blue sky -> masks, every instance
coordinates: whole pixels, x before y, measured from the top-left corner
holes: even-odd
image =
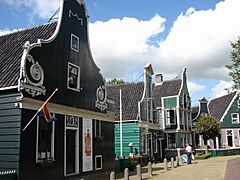
[[[130,82],[136,81],[143,72],[143,66],[149,62],[153,64],[154,73],[163,73],[165,80],[175,78],[185,66],[187,68],[188,82],[189,89],[192,97],[192,103],[196,104],[203,95],[209,99],[217,97],[227,93],[224,89],[231,86],[231,79],[228,75],[228,70],[223,66],[232,62],[229,56],[231,49],[230,42],[235,41],[240,34],[240,24],[238,23],[240,2],[239,0],[150,0],[146,1],[140,0],[123,0],[119,1],[107,0],[85,0],[90,20],[89,29],[90,43],[94,59],[100,68],[102,73],[107,79],[120,78]],[[0,0],[0,34],[23,28],[40,25],[47,22],[51,15],[59,8],[59,0]]]

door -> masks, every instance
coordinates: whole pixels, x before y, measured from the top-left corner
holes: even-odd
[[[232,130],[227,130],[226,132],[227,138],[227,142],[228,146],[232,147],[233,146],[233,142],[232,137],[233,139],[232,134]]]
[[[64,173],[65,177],[67,175],[75,174],[79,173],[79,118],[76,116],[65,115],[65,122],[64,149]]]
[[[67,129],[66,132],[66,174],[72,174],[76,172],[75,159],[76,159],[75,154],[75,150],[76,146],[75,141],[76,143],[76,132],[75,130],[71,130]]]

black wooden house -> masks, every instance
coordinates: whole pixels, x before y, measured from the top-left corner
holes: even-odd
[[[95,176],[106,175],[114,168],[114,118],[110,113],[111,102],[107,99],[107,93],[105,87],[105,82],[91,55],[88,36],[88,15],[83,0],[62,0],[58,20],[41,26],[22,30],[6,35],[0,37],[0,171],[9,170],[17,170],[17,175],[19,180],[35,179],[36,180],[44,179],[48,180],[75,179],[91,179]],[[46,122],[43,116],[37,115],[24,132],[23,129],[45,101],[52,93],[57,87],[58,90],[47,104],[48,109],[57,120],[52,122]]]

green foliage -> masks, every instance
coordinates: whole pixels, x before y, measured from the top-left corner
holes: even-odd
[[[111,85],[121,84],[125,84],[125,81],[121,79],[117,79],[115,78],[107,82],[107,84],[113,84]]]
[[[204,153],[196,153],[195,155],[195,159],[200,159],[198,160],[202,159],[206,159],[211,157],[211,153],[206,154]]]
[[[227,68],[230,70],[229,75],[230,76],[233,78],[234,86],[233,88],[239,90],[240,88],[240,37],[238,37],[237,41],[235,43],[231,42],[231,45],[233,49],[231,52],[230,56],[232,60],[232,64],[230,64],[226,65],[226,69]]]
[[[196,133],[200,135],[202,135],[203,141],[204,139],[204,144],[207,145],[207,140],[211,139],[215,139],[213,138],[220,136],[220,124],[218,120],[213,116],[211,115],[204,114],[202,115],[201,115],[196,124]]]
[[[138,163],[137,159],[135,158],[128,158],[128,167],[129,171],[134,171],[134,170],[136,167]]]

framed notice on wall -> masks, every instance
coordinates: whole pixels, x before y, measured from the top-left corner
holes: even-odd
[[[93,169],[93,152],[92,135],[92,119],[88,119],[84,118],[82,122],[83,122],[83,126],[82,135],[83,141],[82,139],[83,145],[82,144],[83,149],[82,151],[83,153],[83,172],[90,171],[94,170]]]

